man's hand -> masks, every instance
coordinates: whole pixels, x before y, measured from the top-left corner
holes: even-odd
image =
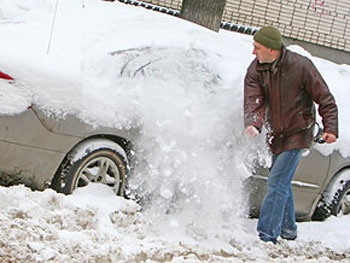
[[[255,137],[259,135],[259,132],[257,128],[251,125],[252,126],[248,126],[245,130],[245,134],[252,137]]]
[[[325,133],[327,132],[323,133],[322,138],[326,143],[333,143],[337,141],[337,137],[334,134],[330,133]]]

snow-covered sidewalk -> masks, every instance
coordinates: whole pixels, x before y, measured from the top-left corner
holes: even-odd
[[[255,231],[256,220],[248,219],[242,219],[243,230],[238,230],[232,233],[232,239],[227,242],[215,238],[207,239],[194,232],[190,221],[184,229],[177,223],[175,217],[164,218],[163,225],[155,225],[152,217],[141,211],[139,206],[135,202],[118,197],[104,185],[92,184],[68,196],[58,194],[52,190],[45,190],[44,192],[32,191],[24,186],[0,187],[1,212],[0,219],[1,230],[0,245],[1,262],[89,262],[138,263],[171,262],[175,263],[186,262],[221,262],[310,262],[350,262],[350,256],[350,223],[349,216],[333,217],[322,223],[317,222],[298,223],[299,231],[299,238],[295,241],[290,242],[282,241],[276,245],[258,241]]]

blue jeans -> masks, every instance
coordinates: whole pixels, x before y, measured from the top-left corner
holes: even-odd
[[[267,183],[267,192],[261,207],[257,229],[259,233],[259,238],[264,241],[270,241],[276,244],[278,236],[288,239],[292,239],[296,237],[297,233],[297,227],[295,221],[294,200],[291,182],[301,157],[302,149],[295,149],[283,152],[277,155],[273,155],[273,161]]]

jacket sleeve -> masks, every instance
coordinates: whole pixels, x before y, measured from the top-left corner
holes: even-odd
[[[253,61],[249,67],[246,74],[244,81],[244,126],[247,127],[252,125],[261,130],[265,119],[265,113],[264,96],[263,89],[260,82],[258,73],[255,69],[254,63],[257,61]]]
[[[307,90],[314,102],[318,104],[318,111],[322,119],[323,126],[325,132],[335,134],[338,138],[338,110],[335,99],[328,87],[326,83],[317,69],[309,59],[305,66],[304,74],[305,86]]]

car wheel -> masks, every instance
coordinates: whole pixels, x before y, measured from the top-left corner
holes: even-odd
[[[334,215],[339,215],[341,214],[346,215],[350,213],[350,181],[348,181],[344,186],[344,188],[339,190],[336,195],[334,204],[331,208],[331,214]]]
[[[125,151],[117,144],[109,140],[101,139],[93,139],[84,142],[73,149],[67,156],[56,173],[52,183],[52,187],[59,192],[69,194],[73,192],[76,188],[85,186],[92,182],[95,183],[102,183],[112,188],[117,195],[122,195],[124,194],[128,163]]]
[[[341,214],[345,215],[350,214],[350,171],[344,171],[334,180],[330,184],[327,188],[319,204],[316,209],[314,214],[312,218],[314,220],[321,221],[332,215],[337,216]]]

